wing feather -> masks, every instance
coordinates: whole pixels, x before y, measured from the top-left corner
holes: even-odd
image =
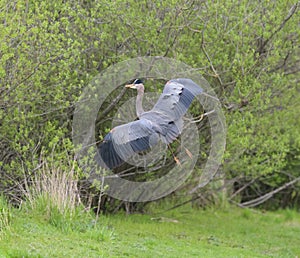
[[[177,79],[173,79],[167,82],[159,99],[151,111],[143,113],[140,117],[140,120],[121,125],[114,128],[106,135],[103,141],[98,148],[98,162],[102,167],[104,166],[111,169],[119,166],[131,157],[136,153],[149,149],[157,143],[159,139],[168,144],[175,140],[181,133],[183,126],[182,116],[186,113],[194,98],[203,91],[201,87],[191,80],[184,78]]]
[[[162,113],[174,121],[179,119],[186,113],[194,98],[202,92],[204,92],[202,88],[190,79],[182,78],[177,79],[173,79],[167,82],[165,86],[162,94],[157,102],[151,111],[161,112]]]
[[[99,145],[98,150],[98,162],[100,166],[104,165],[110,169],[114,168],[119,166],[131,157],[136,153],[149,149],[157,143],[159,139],[159,136],[155,130],[152,122],[145,119],[141,119],[133,122],[118,126],[112,129],[104,138],[103,142]]]

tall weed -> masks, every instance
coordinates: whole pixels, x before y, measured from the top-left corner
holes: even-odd
[[[0,196],[0,240],[1,238],[1,237],[4,233],[7,228],[9,227],[11,220],[11,218],[12,216],[10,207],[5,198],[1,195]]]

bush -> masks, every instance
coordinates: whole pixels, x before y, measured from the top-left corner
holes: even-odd
[[[30,182],[38,169],[44,165],[40,155],[51,155],[54,148],[57,160],[64,160],[66,148],[70,151],[72,114],[76,102],[83,88],[92,78],[111,64],[137,56],[157,55],[170,57],[182,61],[199,70],[213,86],[222,103],[228,125],[227,149],[222,170],[227,178],[243,182],[256,178],[255,192],[269,177],[274,187],[278,187],[286,180],[279,173],[284,170],[293,176],[297,176],[289,164],[299,157],[300,141],[298,111],[300,107],[299,85],[299,31],[297,27],[300,18],[296,15],[299,5],[284,1],[255,2],[241,1],[237,4],[226,1],[209,2],[205,1],[119,1],[112,2],[102,1],[70,1],[66,2],[28,1],[1,1],[0,48],[1,53],[0,72],[1,83],[0,90],[0,190],[16,202],[20,202],[23,196],[18,190],[25,181]],[[101,130],[100,140],[110,127],[107,123]],[[282,178],[278,180],[272,176],[274,172]],[[199,167],[205,160],[199,160]],[[246,193],[240,190],[241,196]]]

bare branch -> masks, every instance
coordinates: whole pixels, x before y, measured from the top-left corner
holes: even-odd
[[[105,117],[106,117],[106,116],[115,106],[124,95],[126,91],[126,88],[123,88],[121,92],[119,94],[111,103],[101,114],[101,117],[99,118],[100,120]]]
[[[223,83],[219,75],[213,65],[212,61],[205,48],[204,37],[204,28],[202,31],[201,46],[201,48],[206,57],[210,64],[210,66],[214,74],[213,76],[217,78],[221,86],[223,87]]]
[[[245,184],[240,188],[236,191],[234,192],[230,198],[231,199],[232,199],[241,192],[245,189],[250,185],[255,182],[257,178],[253,178],[249,183]]]
[[[272,33],[270,37],[264,41],[261,47],[261,49],[262,51],[265,47],[276,34],[281,30],[282,30],[285,25],[291,18],[296,12],[297,8],[298,8],[299,2],[295,4],[294,4],[291,9],[290,9],[288,14],[287,16],[276,30]]]
[[[254,199],[240,204],[241,207],[254,207],[266,201],[272,197],[275,194],[279,192],[300,181],[300,177],[298,177],[291,181],[272,191],[264,195]]]

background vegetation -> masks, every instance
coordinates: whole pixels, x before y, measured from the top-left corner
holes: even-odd
[[[204,189],[199,189],[191,198],[195,206],[221,203],[228,200],[242,206],[255,206],[261,204],[266,208],[299,207],[300,201],[299,187],[300,151],[299,37],[299,4],[295,1],[191,1],[187,0],[149,1],[31,1],[10,1],[0,0],[0,7],[0,95],[0,189],[13,204],[19,205],[24,200],[51,192],[53,199],[61,190],[53,191],[43,187],[45,180],[50,180],[55,187],[56,182],[69,182],[68,186],[73,190],[70,207],[79,203],[92,206],[89,187],[84,184],[73,153],[71,138],[72,112],[84,86],[102,70],[118,62],[139,56],[164,56],[180,60],[197,69],[210,83],[220,98],[227,121],[228,130],[226,155],[218,179]],[[180,198],[197,185],[200,166],[204,160],[199,159],[199,165],[192,177],[172,198]],[[209,143],[209,136],[205,131],[208,122],[204,120],[199,126]],[[100,139],[110,127],[109,123],[100,127]]]

